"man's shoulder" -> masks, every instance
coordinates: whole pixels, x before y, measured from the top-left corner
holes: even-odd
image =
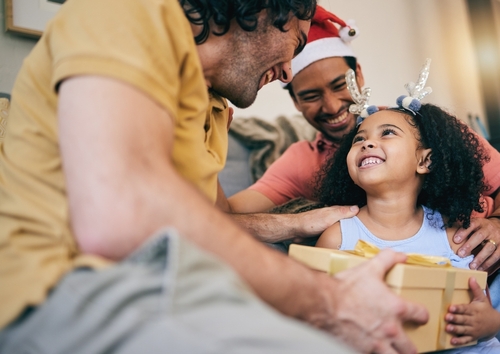
[[[311,156],[318,156],[322,155],[326,153],[334,152],[339,146],[328,143],[324,143],[322,139],[316,139],[312,141],[305,140],[299,141],[292,144],[284,151],[283,156],[287,155],[290,156],[304,155]]]

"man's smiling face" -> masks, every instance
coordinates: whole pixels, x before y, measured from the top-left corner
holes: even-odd
[[[345,74],[349,67],[343,57],[332,57],[319,60],[311,64],[295,75],[291,83],[294,94],[294,103],[296,107],[303,115],[307,121],[327,138],[332,141],[337,142],[355,126],[356,118],[353,114],[349,113],[349,107],[353,102],[346,85]],[[364,85],[363,77],[361,71],[361,67],[357,64],[356,73],[357,80],[360,87]]]

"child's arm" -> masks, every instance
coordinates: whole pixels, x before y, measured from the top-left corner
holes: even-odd
[[[473,299],[470,304],[452,305],[449,307],[448,312],[445,316],[446,326],[446,331],[454,336],[451,340],[451,344],[456,345],[462,345],[481,338],[493,337],[500,329],[500,313],[493,308],[489,300],[474,278],[469,278],[469,285],[473,295]]]
[[[342,238],[340,224],[340,222],[336,222],[331,226],[326,229],[321,235],[316,244],[316,247],[320,247],[334,249],[339,249],[341,244]]]

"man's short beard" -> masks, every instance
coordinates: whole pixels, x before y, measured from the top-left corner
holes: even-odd
[[[253,97],[248,97],[248,94],[244,95],[245,94],[239,94],[233,91],[227,90],[226,89],[218,90],[211,88],[214,92],[230,101],[233,105],[237,107],[242,109],[247,108],[252,105],[255,101],[257,96],[257,92]]]

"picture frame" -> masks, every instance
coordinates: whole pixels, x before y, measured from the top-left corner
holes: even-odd
[[[48,22],[55,14],[58,11],[64,0],[4,0],[5,6],[6,30],[12,32],[28,36],[37,38],[41,36]]]

